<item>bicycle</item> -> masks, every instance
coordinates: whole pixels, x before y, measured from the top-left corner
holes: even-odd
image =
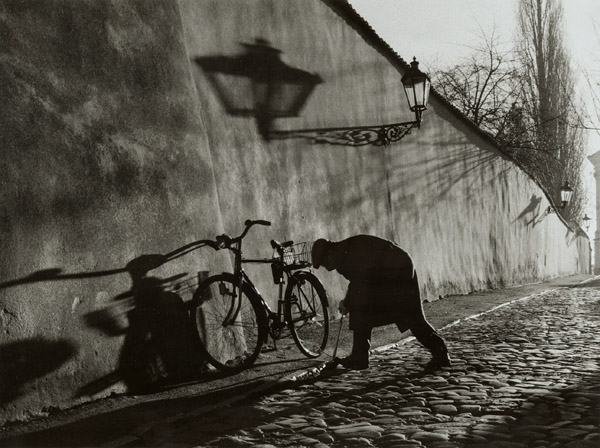
[[[237,237],[233,238],[225,234],[217,237],[215,241],[203,240],[191,244],[206,245],[216,250],[227,249],[235,255],[233,273],[226,272],[211,276],[199,284],[192,299],[191,316],[206,359],[218,370],[232,372],[246,368],[254,364],[270,335],[274,342],[282,337],[284,328],[288,328],[299,350],[308,358],[317,358],[326,347],[329,334],[329,316],[327,295],[321,282],[309,269],[311,265],[309,248],[307,243],[294,244],[292,240],[282,243],[272,240],[271,245],[274,251],[274,257],[266,259],[245,259],[242,253],[242,241],[253,225],[271,226],[270,222],[262,220],[246,220],[244,231]],[[272,310],[243,269],[245,263],[270,264],[274,282],[279,288],[277,310]]]

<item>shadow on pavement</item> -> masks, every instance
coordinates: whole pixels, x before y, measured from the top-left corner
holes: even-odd
[[[50,428],[19,435],[0,440],[0,446],[50,447],[55,446],[67,447],[97,446],[144,429],[149,426],[177,415],[192,413],[202,407],[215,405],[236,397],[249,394],[255,389],[263,391],[262,387],[273,383],[273,372],[271,367],[278,366],[277,373],[282,376],[322,364],[322,360],[317,361],[298,358],[285,361],[257,364],[253,368],[235,375],[235,379],[216,372],[212,378],[170,386],[161,392],[150,395],[123,397],[122,408],[93,414],[77,420]],[[69,411],[75,414],[87,405]],[[171,396],[175,390],[176,396]]]

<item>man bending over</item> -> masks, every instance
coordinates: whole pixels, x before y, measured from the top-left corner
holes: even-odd
[[[324,267],[329,271],[335,270],[350,281],[345,298],[340,304],[340,310],[343,314],[350,312],[349,326],[353,333],[353,345],[351,354],[339,361],[341,365],[349,369],[366,369],[369,365],[369,353],[372,328],[395,323],[401,332],[410,329],[417,340],[430,351],[433,357],[425,368],[428,373],[451,364],[445,342],[425,318],[420,296],[418,281],[411,257],[394,243],[374,236],[364,235],[357,235],[338,242],[319,239],[314,243],[312,250],[312,261],[315,268]]]

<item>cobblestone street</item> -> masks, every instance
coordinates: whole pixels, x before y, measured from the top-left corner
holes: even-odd
[[[468,319],[443,331],[453,357],[453,366],[435,374],[423,375],[422,368],[430,356],[414,341],[372,354],[372,368],[366,371],[348,371],[340,368],[332,373],[246,404],[220,410],[211,414],[185,418],[145,433],[137,443],[152,445],[167,444],[179,446],[338,447],[354,446],[399,447],[425,446],[434,448],[459,447],[595,447],[600,444],[600,292],[591,284],[559,289],[523,299],[473,319]]]

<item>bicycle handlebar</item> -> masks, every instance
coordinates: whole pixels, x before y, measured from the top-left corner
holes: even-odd
[[[266,220],[246,220],[245,222],[245,226],[249,228],[250,227],[256,224],[259,225],[267,226],[271,226],[271,222]]]
[[[271,222],[264,220],[245,220],[245,228],[243,232],[238,237],[232,238],[225,234],[221,235],[222,236],[217,237],[217,243],[221,243],[218,248],[230,248],[231,244],[239,242],[245,237],[252,226],[256,225],[271,226]]]
[[[153,267],[150,267],[148,270],[158,267],[165,263],[204,246],[208,246],[215,250],[226,249],[231,249],[231,245],[241,241],[246,235],[251,227],[255,225],[271,226],[271,222],[264,220],[245,220],[245,229],[239,237],[232,238],[225,234],[217,236],[215,240],[200,240],[190,243],[164,255],[159,255],[160,259],[152,260],[155,262]]]

